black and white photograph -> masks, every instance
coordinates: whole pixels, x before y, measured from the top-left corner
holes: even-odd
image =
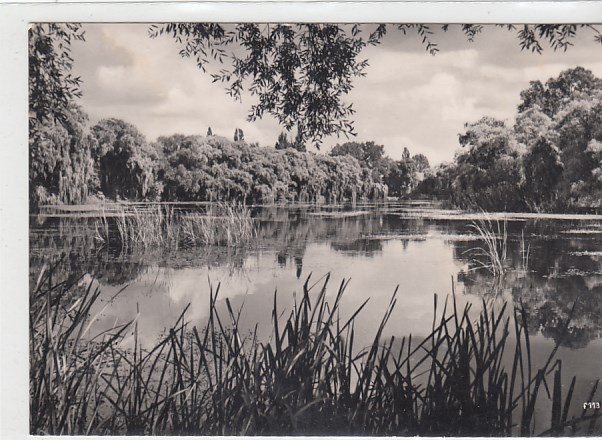
[[[28,24],[28,215],[29,227],[28,390],[30,435],[243,436],[435,436],[453,437],[602,436],[602,83],[602,24],[511,24],[216,21],[129,22],[126,15],[117,22],[36,21]]]

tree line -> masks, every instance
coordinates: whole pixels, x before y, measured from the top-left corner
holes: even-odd
[[[325,155],[289,148],[279,149],[249,144],[243,140],[242,130],[236,129],[234,142],[219,135],[176,135],[159,137],[156,142],[149,143],[136,127],[124,121],[112,118],[103,120],[87,129],[87,117],[79,107],[71,106],[67,123],[52,122],[40,125],[30,140],[31,165],[30,170],[30,189],[32,204],[55,203],[85,203],[89,194],[98,194],[116,200],[177,201],[207,201],[226,200],[244,203],[302,202],[355,200],[364,198],[381,199],[387,195],[387,186],[378,179],[374,179],[351,155]]]
[[[585,208],[596,209],[602,207],[602,81],[585,68],[578,67],[564,71],[545,83],[534,81],[520,95],[521,99],[513,126],[491,117],[484,117],[474,123],[466,124],[466,131],[458,137],[462,150],[450,164],[444,164],[432,170],[416,189],[416,193],[438,196],[461,208],[506,211],[556,211],[577,210]]]
[[[459,139],[461,149],[452,162],[432,168],[423,154],[411,155],[406,147],[400,160],[394,160],[384,154],[385,147],[374,142],[349,142],[335,145],[329,154],[309,153],[300,139],[290,139],[282,132],[273,148],[246,143],[242,130],[236,128],[233,141],[213,134],[209,127],[206,136],[174,135],[160,138],[150,144],[132,124],[116,119],[106,119],[91,127],[82,109],[71,103],[60,119],[47,119],[37,123],[30,137],[30,188],[32,203],[84,203],[88,195],[100,192],[108,198],[130,200],[184,201],[234,200],[247,203],[300,202],[382,199],[387,196],[430,196],[449,201],[454,206],[466,209],[529,211],[553,211],[602,206],[602,81],[584,68],[578,67],[563,72],[545,83],[534,81],[522,93],[514,125],[489,117],[467,124]]]

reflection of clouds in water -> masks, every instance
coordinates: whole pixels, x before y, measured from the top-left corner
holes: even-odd
[[[466,250],[478,246],[478,238],[468,229],[469,222],[453,212],[426,209],[423,203],[376,207],[370,214],[314,216],[307,213],[324,210],[336,213],[347,208],[314,206],[255,208],[259,227],[259,242],[251,249],[219,248],[197,248],[131,255],[96,252],[85,225],[72,219],[46,220],[44,227],[31,229],[31,271],[34,276],[42,255],[68,255],[61,270],[64,275],[88,274],[100,280],[103,301],[115,294],[123,285],[129,284],[95,325],[100,329],[131,320],[140,308],[139,326],[143,342],[152,343],[167,328],[173,325],[184,308],[191,303],[185,318],[194,325],[203,326],[209,303],[209,279],[215,289],[221,281],[218,307],[225,317],[225,298],[230,298],[235,312],[244,304],[240,323],[250,329],[257,323],[264,332],[270,326],[274,292],[277,288],[279,310],[290,310],[308,275],[315,280],[330,271],[329,297],[334,296],[342,279],[352,278],[343,298],[342,312],[349,316],[369,296],[370,301],[358,318],[357,336],[365,343],[372,337],[396,286],[400,286],[397,305],[384,334],[421,336],[430,330],[433,318],[433,294],[438,293],[438,314],[442,311],[445,299],[451,292],[453,278],[456,283],[458,307],[473,303],[471,315],[477,313],[492,281],[490,276],[476,271],[466,272],[470,264]],[[602,234],[564,234],[560,232],[599,229],[599,221],[570,218],[551,220],[538,216],[508,222],[508,271],[495,301],[522,299],[528,304],[533,334],[540,338],[558,338],[556,321],[563,319],[576,296],[584,296],[584,306],[577,309],[569,346],[590,348],[599,336],[602,319],[602,259]],[[527,270],[514,270],[522,267],[521,236],[525,237],[530,252]],[[357,209],[367,211],[362,204]]]
[[[442,298],[450,293],[452,276],[458,271],[458,264],[454,262],[451,251],[442,241],[406,242],[391,240],[382,243],[382,252],[369,257],[337,252],[325,244],[314,244],[307,247],[304,257],[303,276],[298,278],[296,266],[278,266],[274,252],[266,252],[248,257],[245,263],[247,269],[244,275],[233,275],[223,268],[184,268],[169,271],[170,283],[157,283],[158,271],[148,271],[130,284],[107,312],[103,325],[112,324],[116,318],[122,323],[134,316],[138,306],[140,310],[139,327],[149,341],[154,340],[161,331],[175,322],[181,311],[190,303],[186,317],[193,325],[201,325],[207,315],[211,282],[215,291],[219,282],[218,307],[225,313],[224,299],[229,297],[235,310],[245,301],[240,323],[251,328],[257,323],[264,328],[269,328],[274,291],[278,291],[279,308],[290,310],[293,305],[295,291],[300,296],[307,275],[311,274],[314,281],[329,271],[332,275],[327,294],[335,295],[341,281],[350,277],[351,281],[343,298],[342,312],[350,315],[369,296],[370,301],[358,319],[358,333],[369,336],[378,323],[395,288],[399,285],[398,303],[387,331],[393,334],[425,334],[430,327],[424,324],[432,321],[432,299],[435,292]],[[102,298],[108,298],[116,292],[117,286],[103,286]],[[153,292],[149,294],[151,284]]]

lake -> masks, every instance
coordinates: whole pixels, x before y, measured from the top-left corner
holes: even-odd
[[[308,277],[320,287],[329,273],[329,294],[334,296],[342,280],[350,280],[345,292],[342,310],[350,315],[369,297],[369,302],[357,319],[357,345],[370,342],[394,291],[398,288],[396,308],[385,330],[385,335],[423,337],[429,334],[433,324],[435,293],[438,315],[454,291],[459,307],[471,303],[475,315],[482,307],[483,301],[501,305],[505,300],[511,305],[522,303],[527,310],[534,365],[542,365],[563,334],[562,328],[574,304],[572,320],[560,343],[558,357],[562,360],[564,381],[568,384],[572,375],[578,376],[574,402],[575,409],[582,404],[592,383],[602,376],[602,216],[588,215],[491,214],[492,226],[501,233],[507,229],[507,269],[503,277],[495,277],[477,263],[478,249],[484,245],[471,223],[484,215],[447,210],[431,202],[413,201],[376,204],[334,205],[255,206],[251,208],[257,229],[257,239],[247,247],[192,247],[168,251],[152,250],[125,253],[118,247],[102,246],[94,240],[96,211],[45,209],[30,217],[30,273],[33,280],[48,257],[56,258],[65,254],[58,270],[63,277],[82,277],[81,283],[95,283],[102,292],[92,333],[137,317],[142,344],[152,344],[173,324],[189,303],[186,320],[201,327],[207,317],[210,288],[220,286],[218,304],[225,311],[225,298],[229,298],[234,308],[242,310],[240,324],[251,331],[257,324],[259,334],[267,337],[275,291],[280,310],[290,310]],[[198,205],[178,205],[179,209],[196,210]]]

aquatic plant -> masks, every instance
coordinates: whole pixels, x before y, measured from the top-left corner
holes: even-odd
[[[520,248],[520,252],[522,264],[522,270],[526,272],[527,271],[529,270],[529,260],[531,247],[531,243],[527,243],[525,240],[524,232],[524,228],[521,232]]]
[[[78,288],[76,280],[56,282],[53,278],[54,268],[44,267],[35,283],[30,290],[29,335],[30,370],[29,374],[30,390],[30,433],[38,435],[83,433],[87,434],[98,428],[89,421],[96,420],[103,404],[102,398],[101,378],[116,344],[120,342],[129,324],[121,325],[92,337],[88,333],[94,318],[89,316],[90,311],[99,298],[100,290],[89,284],[87,288]]]
[[[217,203],[208,205],[207,211],[203,213],[193,212],[180,212],[173,207],[159,204],[152,204],[142,208],[124,205],[117,207],[109,217],[104,211],[95,224],[96,241],[108,244],[115,241],[122,249],[130,250],[138,248],[162,247],[177,248],[182,245],[221,245],[232,246],[247,243],[255,237],[256,233],[253,220],[249,210],[246,206],[223,203]]]
[[[271,337],[261,341],[256,330],[248,333],[239,326],[241,311],[235,311],[226,297],[226,315],[218,311],[219,285],[211,291],[208,304],[209,316],[203,329],[185,322],[186,309],[155,346],[145,350],[138,342],[138,325],[131,322],[89,339],[86,331],[90,308],[99,295],[90,286],[78,299],[74,285],[52,284],[52,270],[44,273],[32,289],[30,312],[31,367],[30,384],[30,424],[32,433],[65,434],[145,434],[266,435],[315,434],[499,436],[517,434],[524,436],[535,434],[535,408],[547,392],[552,406],[549,428],[544,434],[592,434],[600,414],[587,410],[573,417],[570,409],[576,382],[574,377],[563,397],[561,362],[556,359],[557,344],[542,367],[533,366],[526,311],[521,306],[509,312],[507,303],[497,310],[486,301],[476,320],[471,314],[471,305],[459,310],[454,295],[438,316],[438,301],[435,295],[432,332],[424,340],[383,338],[384,329],[396,303],[397,291],[393,294],[369,347],[355,347],[355,321],[368,299],[348,318],[341,317],[340,306],[348,281],[342,281],[333,297],[327,294],[329,276],[312,284],[308,278],[288,315],[279,310],[277,293],[273,296]],[[134,344],[129,350],[123,343],[125,329],[133,330]],[[596,400],[597,381],[587,401]]]
[[[493,275],[497,277],[503,275],[506,270],[507,248],[507,219],[505,216],[500,225],[500,219],[492,220],[489,214],[483,211],[483,217],[471,222],[469,226],[479,237],[484,245],[471,248],[467,251],[472,257],[472,261],[476,264],[476,269],[486,269]]]

